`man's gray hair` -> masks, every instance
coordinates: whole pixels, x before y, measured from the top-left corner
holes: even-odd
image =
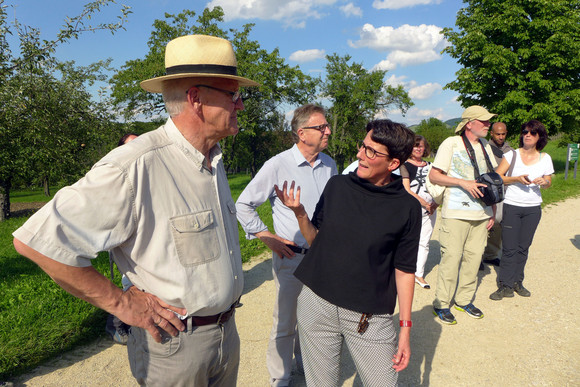
[[[319,113],[326,117],[326,110],[321,106],[313,104],[307,104],[297,108],[294,113],[291,123],[293,141],[298,144],[299,140],[297,132],[300,128],[305,126],[310,118],[314,113]]]
[[[162,87],[162,94],[166,110],[170,117],[178,116],[182,112],[186,102],[187,102],[187,90],[197,83],[195,78],[180,78],[178,79],[173,79],[164,81]]]

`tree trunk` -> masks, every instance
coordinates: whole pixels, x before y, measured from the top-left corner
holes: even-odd
[[[6,179],[8,180],[0,179],[0,221],[3,221],[10,217],[10,198],[11,178]]]
[[[45,196],[46,196],[50,197],[50,193],[49,180],[48,176],[44,176],[46,177],[43,177],[43,184],[44,192]]]

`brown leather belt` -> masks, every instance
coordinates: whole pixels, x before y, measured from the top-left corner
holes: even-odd
[[[238,305],[238,301],[231,306],[229,310],[215,315],[209,316],[190,316],[183,322],[186,323],[187,319],[191,319],[192,323],[192,326],[203,326],[213,324],[223,324],[227,322],[231,318],[235,312],[236,306]]]

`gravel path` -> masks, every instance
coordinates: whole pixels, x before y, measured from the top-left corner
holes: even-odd
[[[577,295],[580,272],[580,198],[572,198],[544,209],[543,216],[535,236],[526,270],[525,286],[533,293],[530,298],[515,297],[496,302],[489,299],[489,294],[496,290],[496,268],[489,266],[479,274],[480,281],[475,303],[486,314],[484,319],[476,320],[457,312],[458,325],[444,327],[433,318],[431,305],[434,290],[426,290],[416,287],[413,311],[412,349],[413,353],[409,367],[400,374],[400,384],[404,386],[428,385],[433,386],[580,386],[580,299]],[[246,287],[242,302],[244,306],[237,311],[236,318],[242,343],[239,386],[268,386],[268,376],[265,364],[265,354],[271,323],[274,288],[271,272],[271,262],[267,253],[245,265]],[[58,358],[13,381],[15,386],[136,386],[130,373],[125,347],[103,339],[85,347],[64,354]],[[436,279],[439,256],[438,236],[436,231],[431,241],[431,251],[426,270],[426,280],[434,285]],[[348,353],[344,353],[341,380],[342,386],[361,386]],[[304,377],[296,374],[293,386],[305,386]]]

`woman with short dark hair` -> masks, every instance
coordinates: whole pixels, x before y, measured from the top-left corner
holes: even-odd
[[[551,176],[554,172],[551,156],[541,151],[547,143],[548,137],[546,129],[542,123],[536,120],[532,120],[522,124],[519,142],[520,148],[514,151],[505,153],[501,162],[496,171],[502,178],[507,187],[503,206],[502,233],[502,256],[499,269],[499,285],[498,290],[490,295],[490,299],[497,300],[514,296],[514,292],[523,297],[528,297],[532,294],[523,286],[524,270],[528,257],[528,252],[541,217],[541,206],[542,200],[540,188],[547,188],[551,186]],[[513,161],[513,170],[509,177],[505,175]]]
[[[392,175],[392,171],[408,158],[413,148],[414,134],[403,125],[387,120],[375,120],[367,124],[367,134],[358,151],[359,167],[352,173],[332,177],[328,182],[317,205],[311,222],[300,201],[300,187],[295,189],[293,182],[288,193],[286,181],[281,191],[276,187],[277,194],[281,201],[295,213],[302,234],[311,247],[294,274],[304,285],[298,300],[297,313],[301,347],[307,384],[313,386],[338,386],[340,355],[344,343],[347,346],[364,386],[396,386],[398,372],[408,365],[410,353],[411,310],[421,218],[419,202],[407,193],[399,176]],[[400,332],[397,345],[393,315],[398,296],[399,306]]]

